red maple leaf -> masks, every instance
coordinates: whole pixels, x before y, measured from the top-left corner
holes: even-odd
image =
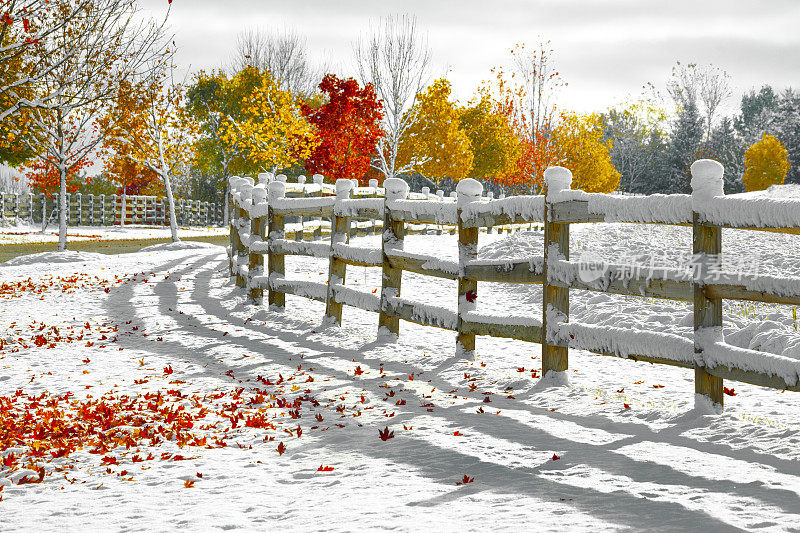
[[[394,438],[394,433],[392,430],[390,433],[388,426],[383,430],[379,430],[379,436],[382,441],[386,441],[389,439]]]
[[[320,465],[317,471],[324,472],[329,472],[334,470],[334,467],[330,466],[326,466]]]
[[[164,367],[164,374],[169,375],[173,373],[173,369],[172,369],[171,365],[167,365],[169,366]]]
[[[477,299],[477,295],[476,292],[470,289],[466,292],[465,297],[466,300],[471,303],[475,303]]]
[[[283,442],[280,442],[276,449],[279,454],[279,455],[283,455],[283,454],[286,450],[287,447],[285,446]]]
[[[724,394],[731,396],[736,396],[736,393],[734,388],[723,387],[723,390]]]
[[[464,485],[469,483],[473,483],[475,478],[474,477],[470,478],[469,476],[465,474],[461,480],[462,481],[456,482],[456,486]]]
[[[555,461],[560,459],[561,457],[554,453],[552,457],[552,460]]]

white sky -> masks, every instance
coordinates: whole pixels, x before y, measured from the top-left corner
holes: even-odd
[[[534,45],[542,38],[551,41],[556,66],[567,84],[560,97],[560,106],[585,112],[604,109],[630,96],[637,96],[648,80],[661,90],[675,62],[712,63],[730,73],[736,94],[728,106],[736,109],[742,91],[768,83],[780,89],[789,86],[800,88],[800,0],[655,0],[401,0],[173,0],[170,20],[179,47],[178,61],[195,69],[220,67],[232,53],[237,33],[246,28],[292,29],[307,36],[312,56],[329,61],[337,74],[353,74],[351,43],[381,16],[391,13],[409,13],[417,16],[420,28],[427,33],[435,65],[434,76],[448,73],[456,98],[468,100],[482,80],[490,78],[490,67],[508,62],[508,50],[518,41]],[[143,7],[163,13],[168,0],[140,0]]]

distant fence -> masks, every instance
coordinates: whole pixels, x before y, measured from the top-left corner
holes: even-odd
[[[632,360],[694,369],[697,393],[722,406],[724,378],[778,389],[800,391],[800,361],[783,356],[736,347],[725,343],[722,331],[722,300],[729,299],[800,305],[800,279],[734,274],[721,265],[721,228],[755,229],[791,233],[800,233],[800,200],[723,196],[722,166],[711,160],[699,160],[692,167],[692,195],[619,196],[570,190],[572,176],[568,170],[557,166],[546,171],[544,196],[520,196],[494,200],[482,197],[482,185],[474,180],[460,181],[455,198],[412,193],[402,179],[387,179],[383,187],[357,187],[349,180],[339,180],[333,188],[317,176],[313,185],[287,183],[262,174],[256,186],[252,178],[231,177],[233,212],[231,227],[230,268],[239,286],[248,288],[250,297],[259,302],[266,288],[270,306],[285,307],[285,293],[325,302],[325,319],[341,325],[343,304],[378,313],[379,336],[399,335],[399,320],[456,331],[456,352],[473,351],[477,334],[542,343],[542,374],[567,370],[569,347]],[[569,260],[569,224],[619,222],[693,226],[693,255],[690,269],[589,263]],[[569,322],[569,288],[625,295],[686,301],[694,305],[694,339],[668,333]],[[544,224],[543,255],[522,259],[481,260],[476,257],[479,231],[493,226],[510,227],[535,223]],[[540,316],[490,316],[477,310],[478,281],[543,285],[543,304]],[[403,271],[457,281],[457,311],[400,297]],[[431,224],[458,234],[459,261],[447,261],[402,249],[408,227]],[[314,256],[329,260],[328,283],[285,278],[284,255]],[[294,241],[286,240],[286,217],[330,217],[330,243],[303,241],[302,223]],[[382,286],[379,296],[344,286],[347,265],[382,268]],[[382,221],[382,247],[373,249],[349,245],[353,219]]]
[[[75,193],[67,195],[67,216],[69,225],[105,226],[120,225],[124,216],[124,224],[169,225],[168,205],[164,197],[129,195],[125,197],[125,211],[123,215],[123,206],[122,195],[99,195]],[[31,223],[42,223],[42,216],[57,221],[59,194],[48,197],[44,194],[22,194],[0,193],[0,223],[23,221]],[[176,216],[178,224],[184,226],[201,226],[220,225],[224,224],[222,206],[209,202],[180,199],[175,199]]]

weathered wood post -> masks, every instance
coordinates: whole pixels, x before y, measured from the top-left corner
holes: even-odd
[[[486,194],[486,198],[491,201],[493,198],[493,192],[489,190]],[[491,234],[494,230],[493,226],[488,226],[486,230],[486,233]]]
[[[254,187],[254,179],[247,177],[243,177],[238,186],[239,196],[239,204],[237,211],[239,222],[237,226],[237,235],[239,235],[237,253],[236,286],[246,288],[248,277],[242,274],[242,267],[249,258],[249,242],[245,242],[241,237],[240,233],[244,229],[246,234],[251,234],[251,224],[249,212],[246,208],[250,204]]]
[[[451,197],[457,204],[457,199],[458,195],[456,191],[452,191],[449,195],[450,199]],[[452,226],[449,231],[450,235],[455,235],[457,231],[457,226]],[[479,227],[479,231],[480,233],[480,229]]]
[[[444,202],[444,191],[442,190],[437,190],[436,192],[436,196],[440,202]],[[436,234],[440,236],[443,232],[443,226],[442,224],[438,224],[436,228]]]
[[[28,214],[29,218],[29,222],[32,226],[34,223],[34,196],[32,193],[28,193],[28,201],[29,209]]]
[[[565,371],[568,367],[568,347],[554,346],[555,336],[551,329],[557,329],[560,322],[567,322],[569,318],[569,289],[550,285],[548,278],[549,272],[548,261],[569,260],[569,224],[553,222],[553,199],[558,192],[570,188],[572,180],[571,171],[562,167],[550,167],[544,172],[545,188],[545,225],[544,248],[543,291],[542,348],[542,377],[551,371]]]
[[[285,293],[273,290],[273,278],[285,276],[285,255],[274,253],[273,248],[275,241],[284,239],[284,216],[274,213],[276,203],[285,198],[285,182],[280,180],[270,181],[267,187],[268,193],[268,232],[267,236],[268,248],[268,258],[267,262],[269,286],[268,295],[268,304],[270,308],[274,307],[278,310],[282,310],[285,306]]]
[[[334,296],[335,286],[344,286],[346,275],[346,263],[341,259],[334,257],[333,252],[330,257],[325,319],[341,326],[342,318],[342,304],[336,301]],[[337,243],[342,244],[348,242],[348,233],[350,222],[349,217],[336,216],[334,207],[334,213],[332,217],[331,238],[331,251]],[[354,181],[347,179],[340,179],[335,182],[336,192],[336,203],[350,198],[354,185]]]
[[[251,239],[250,243],[251,245],[255,242],[263,242],[266,235],[266,217],[267,213],[263,211],[266,206],[267,192],[265,184],[259,183],[252,191],[252,209],[251,216],[252,224]],[[250,297],[254,303],[261,303],[263,299],[263,288],[254,286],[252,277],[264,275],[264,253],[254,253],[251,248],[249,256],[249,273],[248,282],[250,289]]]
[[[424,196],[424,200],[430,200],[430,188],[426,186],[427,187],[422,187],[420,191],[423,196]],[[429,226],[428,224],[424,224],[423,228],[424,229],[420,231],[420,234],[427,234],[431,231]]]
[[[238,222],[238,218],[234,200],[234,196],[238,191],[238,186],[241,180],[240,176],[229,176],[230,193],[229,197],[230,207],[230,220],[228,221],[230,232],[230,246],[228,251],[229,255],[229,276],[235,275],[236,265],[235,259],[239,245]],[[162,224],[164,214],[163,209],[161,212]]]
[[[464,208],[471,203],[479,201],[483,191],[483,187],[481,183],[471,178],[467,178],[458,182],[456,190],[457,194],[457,219],[459,271],[458,284],[456,355],[461,357],[475,351],[476,339],[475,334],[463,332],[464,314],[475,309],[477,296],[477,281],[465,278],[465,271],[468,262],[477,258],[479,229],[475,227],[465,228],[461,216]]]
[[[382,241],[382,281],[378,337],[387,340],[396,340],[399,335],[399,319],[393,316],[389,316],[388,312],[392,309],[388,301],[388,297],[400,297],[402,274],[402,269],[392,268],[386,252],[394,250],[402,250],[405,233],[405,222],[392,219],[391,202],[407,199],[410,186],[403,180],[399,178],[389,178],[384,181],[385,196],[384,201],[383,230]]]
[[[302,216],[297,216],[297,222],[299,225],[299,230],[295,234],[295,241],[303,241],[304,235],[304,220]],[[300,194],[300,198],[305,197],[305,184],[307,180],[306,175],[301,175],[297,177],[298,181],[298,185],[301,189]]]
[[[368,181],[368,185],[372,190],[371,197],[375,198],[379,198],[378,189],[378,180],[373,178]],[[380,233],[380,230],[377,223],[377,219],[372,219],[372,232],[376,235]]]
[[[315,185],[319,187],[319,190],[314,192],[312,195],[316,197],[322,197],[322,188],[324,179],[323,175],[319,174],[314,174],[312,178]],[[317,217],[317,227],[314,228],[312,238],[314,241],[322,239],[322,225],[323,217]]]
[[[693,226],[693,277],[692,281],[694,297],[694,327],[695,333],[702,328],[722,326],[722,298],[707,298],[703,279],[711,268],[719,265],[722,250],[721,237],[721,228],[704,220],[698,212],[701,203],[717,196],[724,196],[723,181],[724,168],[720,163],[707,159],[694,161],[691,167],[692,180]],[[723,406],[723,379],[708,373],[705,368],[695,362],[695,392],[721,407]],[[695,353],[702,353],[695,334]]]

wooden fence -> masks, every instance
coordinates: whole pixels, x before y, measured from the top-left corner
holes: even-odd
[[[123,200],[121,195],[97,195],[67,194],[68,225],[103,226],[120,225],[123,217]],[[59,195],[55,194],[51,197],[41,194],[22,194],[0,193],[0,223],[22,220],[31,223],[42,223],[42,216],[57,221],[57,214]],[[124,216],[126,224],[169,225],[168,206],[164,197],[126,195]],[[220,225],[224,223],[222,206],[209,202],[180,199],[176,199],[175,205],[178,224],[184,226],[203,226]]]
[[[379,336],[398,336],[400,320],[456,331],[456,353],[474,351],[476,336],[487,335],[540,343],[542,347],[542,375],[568,370],[568,348],[632,360],[694,369],[697,401],[723,404],[723,378],[784,390],[800,391],[800,360],[725,344],[722,332],[722,299],[800,305],[800,279],[743,275],[727,271],[721,261],[721,228],[733,228],[798,233],[800,229],[800,200],[723,195],[722,165],[707,159],[692,164],[692,195],[618,196],[570,190],[572,176],[566,168],[552,167],[545,172],[545,195],[482,199],[482,185],[471,178],[458,183],[456,199],[417,194],[409,196],[408,185],[401,179],[386,179],[383,189],[356,187],[348,180],[338,180],[334,189],[316,176],[314,185],[292,184],[261,174],[257,186],[251,178],[231,177],[233,210],[231,229],[230,267],[238,285],[248,289],[250,297],[259,302],[267,289],[269,305],[284,307],[286,293],[324,302],[326,319],[341,325],[343,304],[378,313]],[[690,225],[694,231],[691,268],[649,267],[570,260],[569,224],[605,222]],[[672,334],[569,322],[570,289],[693,302],[694,310],[694,339]],[[543,255],[521,260],[478,260],[478,236],[483,227],[544,224]],[[478,282],[543,284],[543,302],[541,316],[489,317],[476,310]],[[409,226],[429,223],[458,234],[458,261],[447,261],[403,250],[403,241]],[[457,281],[457,312],[400,296],[403,271]],[[285,279],[284,255],[312,256],[329,259],[328,283]],[[286,240],[286,217],[330,217],[330,242],[302,241],[303,231],[292,241]],[[383,268],[380,296],[345,287],[347,264]],[[384,231],[381,250],[349,245],[353,219],[379,220]]]

